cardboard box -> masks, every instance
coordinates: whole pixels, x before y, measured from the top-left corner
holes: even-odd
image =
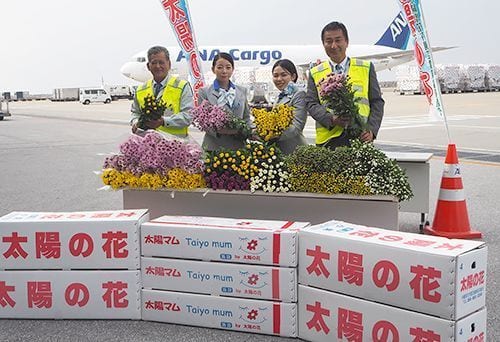
[[[66,319],[140,319],[140,293],[141,287],[139,271],[0,271],[0,318]]]
[[[163,216],[142,225],[141,230],[141,248],[143,256],[154,256],[178,258],[255,264],[274,265],[293,267],[297,265],[297,230],[308,225],[309,223],[285,221],[268,221],[249,219],[237,219],[206,217],[174,216]]]
[[[452,321],[432,316],[414,312],[327,291],[299,285],[299,338],[311,341],[381,341],[458,341],[462,342],[485,341],[487,321],[486,308],[481,309],[457,321]]]
[[[142,319],[146,321],[154,321],[239,331],[292,337],[297,337],[297,317],[296,312],[297,304],[235,298],[213,296],[166,291],[144,290],[142,292]]]
[[[299,265],[299,283],[350,295],[452,320],[457,320],[485,306],[487,257],[487,249],[484,242],[453,239],[372,228],[336,221],[331,221],[326,223],[305,229],[300,232]]]
[[[139,236],[139,225],[150,218],[146,209],[142,210],[129,210],[63,213],[13,212],[0,218],[0,269],[139,269],[140,265]]]
[[[141,262],[141,274],[144,288],[148,288],[235,297],[272,300],[288,302],[297,302],[297,275],[296,268],[273,267],[269,266],[222,263],[218,262],[209,262],[175,259],[142,257]]]

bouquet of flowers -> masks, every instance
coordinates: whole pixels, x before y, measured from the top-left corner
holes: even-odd
[[[210,104],[207,100],[203,100],[201,104],[193,108],[191,112],[194,126],[204,132],[218,131],[225,128],[234,130],[245,137],[250,136],[251,130],[243,119],[238,118],[225,108],[215,105]]]
[[[377,149],[371,144],[365,144],[356,139],[351,142],[351,146],[340,147],[334,150],[311,145],[298,147],[295,152],[286,158],[286,163],[290,173],[289,180],[293,191],[315,192],[332,194],[341,193],[360,195],[378,194],[395,196],[401,201],[409,200],[413,195],[407,176],[395,161],[390,159],[381,151]]]
[[[266,142],[280,137],[283,132],[291,126],[294,108],[285,104],[280,104],[269,111],[265,108],[259,109],[256,108],[252,109],[252,113],[255,119],[254,122],[255,123],[258,135]]]
[[[250,178],[254,175],[257,170],[255,165],[253,165],[250,153],[247,149],[241,149],[239,150],[225,150],[211,151],[206,153],[205,166],[205,179],[208,186],[213,189],[224,189],[229,191],[236,190],[250,190]]]
[[[235,151],[231,150],[221,150],[208,152],[205,161],[205,178],[207,185],[213,189],[238,190],[250,190],[253,192],[257,190],[261,190],[269,192],[284,192],[288,191],[290,187],[287,181],[288,175],[285,169],[285,165],[280,150],[274,147],[255,142],[251,142],[241,149]]]
[[[357,103],[359,100],[352,89],[348,76],[341,74],[332,74],[334,73],[328,75],[319,82],[319,93],[321,100],[325,103],[326,107],[339,117],[344,117],[349,119],[350,123],[345,129],[348,138],[351,139],[359,138],[362,132],[367,129],[366,119],[359,114]]]
[[[104,162],[102,177],[104,183],[115,189],[126,187],[151,188],[156,189],[162,187],[187,189],[205,187],[205,182],[202,174],[203,164],[201,157],[202,152],[199,145],[172,138],[168,138],[161,134],[153,131],[147,133],[144,137],[133,135],[120,145],[120,153],[106,158]]]
[[[268,146],[257,142],[253,142],[246,146],[250,149],[257,172],[251,177],[250,190],[253,192],[257,190],[261,190],[265,192],[288,192],[290,188],[288,180],[289,177],[283,157],[280,150],[272,146]]]
[[[164,114],[166,109],[172,110],[171,106],[169,106],[161,99],[156,99],[151,95],[146,95],[144,104],[141,108],[141,114],[138,121],[138,126],[140,129],[147,130],[148,128],[146,122],[160,119]]]

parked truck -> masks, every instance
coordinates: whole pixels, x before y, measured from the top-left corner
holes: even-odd
[[[2,95],[2,99],[5,100],[11,100],[11,93],[9,92],[3,92]]]
[[[78,101],[79,99],[79,88],[55,88],[53,91],[52,101]]]
[[[14,101],[25,101],[30,99],[29,96],[29,92],[27,91],[16,91],[15,94]]]
[[[113,101],[119,99],[132,99],[133,97],[133,92],[130,86],[126,85],[114,85],[112,86],[106,86],[105,89],[107,89]]]
[[[7,99],[3,99],[1,100],[0,101],[0,121],[1,121],[5,118],[3,117],[11,116],[10,112],[9,111],[9,100]]]

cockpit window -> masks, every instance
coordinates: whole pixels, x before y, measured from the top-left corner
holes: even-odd
[[[136,60],[138,62],[145,62],[146,60],[146,58],[144,57],[137,57]]]

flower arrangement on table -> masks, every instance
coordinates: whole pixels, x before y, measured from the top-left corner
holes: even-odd
[[[289,188],[287,181],[288,174],[287,174],[281,153],[278,149],[272,146],[268,146],[258,142],[250,142],[244,148],[235,151],[231,150],[219,150],[206,153],[205,166],[205,179],[208,186],[213,189],[222,189],[230,191],[235,190],[250,190],[253,192],[257,190],[261,190],[269,192],[286,192]]]
[[[163,134],[151,130],[143,136],[133,135],[120,145],[120,153],[106,158],[103,166],[102,179],[105,184],[117,189],[126,187],[156,189],[164,187],[178,189],[192,189],[206,186],[203,174],[203,162],[201,158],[202,152],[200,146],[194,143],[189,143],[173,138],[167,137]]]
[[[194,107],[191,111],[194,126],[204,132],[212,132],[216,133],[222,130],[231,130],[247,139],[251,134],[251,129],[243,119],[237,117],[227,109],[216,105],[210,104],[208,100],[203,100],[200,105]]]
[[[357,195],[391,195],[396,197],[401,201],[409,200],[413,195],[407,176],[395,161],[389,158],[372,144],[365,144],[358,140],[353,140],[350,146],[340,147],[334,150],[310,145],[301,146],[293,153],[286,157],[285,161],[290,174],[288,178],[292,191],[296,191],[335,194],[341,193]]]
[[[166,110],[168,109],[172,111],[173,110],[172,106],[166,104],[161,98],[157,99],[151,95],[146,95],[144,100],[144,104],[141,108],[141,114],[138,120],[137,125],[140,129],[145,130],[149,129],[146,123],[149,121],[154,121],[162,118]]]
[[[349,123],[344,130],[349,139],[355,139],[360,137],[361,133],[367,129],[367,125],[366,118],[360,115],[358,111],[358,106],[359,98],[355,96],[355,92],[352,90],[352,86],[349,81],[349,77],[343,74],[335,74],[333,73],[328,75],[319,82],[319,94],[321,99],[329,111],[338,116],[349,119]]]
[[[289,128],[292,122],[294,108],[285,104],[281,104],[269,110],[264,108],[260,109],[256,108],[251,109],[254,117],[254,122],[256,126],[256,131],[260,138],[267,142],[278,139],[285,130]]]

